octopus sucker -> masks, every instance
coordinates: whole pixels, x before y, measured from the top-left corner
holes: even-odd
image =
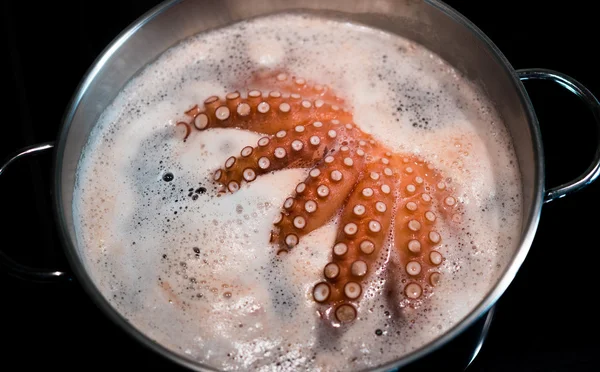
[[[248,84],[221,97],[210,96],[200,105],[196,105],[184,112],[192,121],[185,124],[187,139],[193,129],[201,131],[213,128],[233,128],[252,131],[262,135],[255,145],[242,147],[237,156],[228,157],[221,168],[215,170],[213,180],[221,186],[221,192],[236,192],[246,183],[251,183],[264,174],[288,168],[306,168],[308,175],[291,190],[274,219],[269,241],[275,246],[274,254],[287,252],[297,246],[306,235],[323,226],[334,216],[338,225],[335,240],[328,249],[329,259],[313,285],[310,294],[317,305],[321,319],[336,327],[353,322],[360,314],[361,299],[367,291],[372,275],[380,269],[379,265],[394,264],[395,270],[386,270],[399,289],[396,294],[401,307],[418,307],[441,286],[444,267],[444,249],[450,249],[443,238],[447,231],[457,232],[456,225],[462,222],[461,202],[451,181],[432,163],[417,155],[393,152],[379,141],[361,130],[346,102],[328,86],[282,70],[255,72]],[[386,244],[392,245],[399,263],[391,260],[381,263],[380,252]]]

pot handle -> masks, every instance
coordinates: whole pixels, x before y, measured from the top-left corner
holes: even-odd
[[[0,250],[0,270],[18,278],[28,280],[40,282],[53,282],[71,280],[71,275],[63,271],[44,269],[38,269],[23,265],[15,261]],[[19,150],[0,166],[0,178],[4,172],[10,165],[18,160],[27,156],[45,152],[54,148],[54,142],[48,142],[26,147]]]
[[[600,174],[600,103],[596,97],[584,86],[572,77],[552,70],[544,69],[521,69],[516,71],[518,76],[521,81],[534,80],[547,80],[558,84],[578,96],[591,110],[597,125],[598,146],[595,153],[593,161],[581,176],[574,180],[550,189],[545,192],[544,199],[544,203],[559,199],[569,194],[580,190],[592,183]]]

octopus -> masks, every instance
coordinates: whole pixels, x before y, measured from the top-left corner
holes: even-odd
[[[461,222],[460,203],[442,172],[431,163],[414,154],[393,152],[371,135],[361,130],[344,99],[337,95],[331,87],[315,83],[286,72],[277,71],[257,74],[250,81],[243,97],[240,89],[221,97],[212,96],[184,113],[191,120],[179,122],[188,136],[192,130],[204,131],[213,128],[234,128],[256,132],[262,135],[255,146],[242,147],[238,156],[231,156],[214,172],[213,180],[224,194],[237,192],[243,184],[252,182],[264,174],[290,168],[309,168],[307,177],[290,192],[273,224],[270,239],[278,254],[294,249],[303,237],[322,226],[339,213],[337,237],[330,249],[330,260],[323,268],[321,279],[314,284],[311,295],[319,308],[320,317],[338,326],[353,322],[358,316],[359,303],[365,292],[365,284],[370,276],[389,261],[378,260],[383,246],[390,240],[397,251],[407,280],[403,280],[402,299],[407,306],[417,307],[440,284],[443,256],[438,249],[443,238],[437,227],[441,218],[455,227]]]

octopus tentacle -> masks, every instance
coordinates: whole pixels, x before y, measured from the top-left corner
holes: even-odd
[[[326,156],[317,166],[309,171],[308,177],[295,188],[294,195],[285,200],[280,215],[274,223],[275,228],[272,233],[272,241],[276,242],[284,249],[288,249],[297,245],[301,237],[322,226],[329,220],[344,203],[347,196],[354,187],[364,165],[364,157],[357,156],[355,151],[346,146],[341,146],[338,151]]]
[[[280,92],[274,91],[265,96],[260,90],[250,90],[245,98],[237,91],[227,94],[224,99],[213,95],[204,101],[203,107],[196,106],[185,112],[191,119],[191,123],[196,129],[201,131],[211,128],[234,128],[248,130],[266,134],[274,134],[281,130],[288,130],[298,125],[318,121],[324,122],[336,119],[345,122],[352,122],[352,114],[342,111],[336,104],[325,103],[321,100],[313,98],[303,98],[300,94],[294,93],[285,98]]]
[[[269,70],[255,73],[249,81],[250,86],[264,87],[268,89],[275,87],[285,93],[290,94],[294,93],[327,103],[338,106],[343,109],[344,108],[345,100],[334,92],[330,86],[311,81],[283,70]]]
[[[376,268],[374,263],[379,259],[379,251],[387,238],[392,218],[392,213],[395,197],[396,179],[397,175],[387,171],[390,158],[383,155],[373,157],[372,162],[365,167],[365,171],[351,195],[341,215],[340,226],[335,243],[332,250],[332,260],[324,268],[324,280],[316,284],[313,289],[313,298],[318,302],[325,304],[328,309],[324,312],[330,317],[330,321],[344,323],[354,320],[357,313],[356,308],[363,291],[363,283]]]
[[[400,180],[394,231],[395,246],[399,253],[402,269],[408,278],[404,290],[404,305],[416,307],[428,295],[432,292],[433,287],[437,286],[441,278],[439,266],[445,258],[438,250],[442,241],[442,236],[438,230],[439,218],[449,214],[456,210],[458,204],[450,189],[442,180],[441,174],[429,164],[419,159],[412,157],[403,157],[397,164]]]
[[[323,123],[318,121],[305,125],[298,125],[290,130],[280,130],[273,136],[262,136],[255,147],[247,146],[242,149],[239,156],[232,156],[225,161],[224,167],[217,170],[214,174],[214,180],[224,186],[224,191],[236,192],[242,183],[251,182],[261,175],[270,172],[287,168],[306,168],[312,167],[323,158],[328,151],[337,146],[337,135],[341,125],[338,120]]]

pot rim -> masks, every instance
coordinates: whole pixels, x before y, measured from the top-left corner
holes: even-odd
[[[522,106],[525,110],[532,138],[532,147],[534,159],[534,189],[532,205],[529,215],[522,215],[522,229],[518,249],[493,287],[476,306],[461,320],[439,337],[396,360],[374,368],[373,371],[382,371],[405,366],[433,352],[453,339],[474,323],[492,307],[503,294],[515,277],[530,249],[538,227],[543,201],[545,172],[543,150],[539,125],[532,104],[526,91],[515,70],[496,45],[476,26],[464,16],[440,0],[424,0],[427,4],[436,8],[474,34],[486,46],[493,57],[510,77]],[[183,0],[167,0],[151,9],[134,21],[119,34],[112,41],[99,55],[84,75],[69,103],[65,112],[54,155],[53,206],[55,218],[59,226],[59,232],[69,264],[79,282],[87,293],[106,316],[122,328],[127,334],[159,355],[192,370],[219,371],[211,367],[192,361],[156,342],[133,325],[112,306],[94,283],[77,253],[77,249],[73,243],[63,213],[65,207],[62,201],[62,187],[61,176],[63,168],[62,162],[64,155],[66,142],[73,118],[83,96],[94,79],[107,60],[139,29],[170,8]]]

